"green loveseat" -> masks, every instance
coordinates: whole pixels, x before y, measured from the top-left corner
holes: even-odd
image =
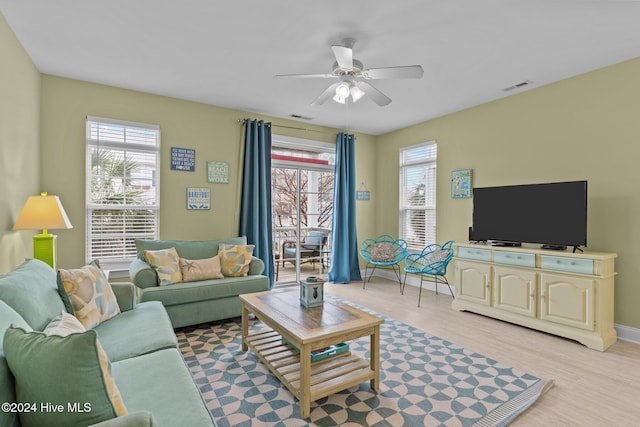
[[[135,288],[129,283],[113,283],[112,288],[116,296],[121,313],[103,322],[87,333],[96,335],[111,364],[111,372],[129,414],[97,423],[99,427],[176,426],[216,426],[177,347],[177,340],[165,308],[158,302],[135,303]],[[56,272],[43,262],[33,259],[27,261],[12,271],[0,277],[0,334],[8,343],[5,333],[12,324],[26,331],[42,331],[51,320],[65,311],[65,305],[58,291]],[[14,353],[0,341],[0,401],[5,405],[0,413],[0,426],[21,427],[20,418],[16,411],[17,407],[11,408],[11,403],[16,403],[18,381],[10,369],[5,354]],[[55,387],[82,389],[85,384],[65,382],[64,369],[77,369],[75,357],[59,361],[49,353],[43,354],[43,349],[31,348],[31,356],[52,358],[55,368],[46,374],[56,394]],[[42,413],[41,402],[27,402],[34,408]],[[26,355],[10,362],[19,363],[31,357]],[[64,411],[68,411],[67,402],[51,402],[64,405]],[[83,403],[83,396],[79,395],[76,402]],[[30,378],[21,378],[20,384],[24,384]],[[47,414],[46,417],[58,417],[58,414]],[[55,425],[72,425],[66,422]],[[66,363],[71,364],[70,368],[65,367]]]
[[[181,282],[159,287],[157,273],[146,261],[144,250],[156,251],[164,249],[175,248],[180,258],[192,260],[208,259],[217,256],[220,244],[239,245],[246,245],[246,237],[236,237],[226,239],[199,241],[171,240],[153,240],[137,239],[136,244],[138,258],[131,263],[129,270],[131,280],[138,289],[138,298],[140,302],[159,301],[165,306],[174,328],[210,322],[240,316],[241,310],[240,294],[264,291],[269,290],[269,279],[261,274],[264,270],[264,262],[253,256],[246,277],[228,277],[187,282]]]

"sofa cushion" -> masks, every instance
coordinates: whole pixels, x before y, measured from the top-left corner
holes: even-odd
[[[112,372],[129,412],[150,411],[159,426],[196,426],[200,427],[215,426],[210,414],[179,351],[175,348],[150,353],[139,357],[122,360],[112,364]],[[146,390],[153,391],[146,394]]]
[[[185,282],[167,287],[146,288],[140,297],[140,301],[161,301],[164,306],[169,306],[236,296],[245,293],[264,291],[269,289],[269,279],[265,276],[248,276],[244,277],[208,280],[193,282]]]
[[[16,401],[35,403],[39,409],[43,403],[63,406],[58,412],[47,411],[21,412],[19,417],[22,427],[41,426],[83,426],[127,414],[117,388],[110,375],[110,364],[103,351],[101,356],[96,333],[90,330],[83,333],[76,333],[63,337],[55,335],[49,336],[39,332],[27,332],[19,328],[9,328],[5,333],[3,345],[8,365],[15,378]],[[91,411],[69,411],[67,405],[71,402],[79,402],[90,405]]]
[[[202,259],[214,257],[218,254],[219,244],[223,243],[230,244],[246,244],[246,236],[215,240],[198,241],[178,240],[159,240],[137,239],[135,240],[138,258],[145,261],[144,250],[156,250],[174,247],[180,257],[188,259]]]
[[[183,281],[179,261],[180,258],[175,248],[171,247],[166,249],[156,250],[145,250],[144,253],[147,261],[156,272],[158,279],[158,283],[160,286],[164,286]]]
[[[167,348],[177,348],[177,339],[173,331],[169,317],[164,307],[157,301],[138,303],[134,309],[122,313],[98,325],[95,329],[101,344],[112,362],[145,354]],[[154,289],[166,289],[157,287]]]
[[[16,311],[27,323],[31,328],[41,331],[51,320],[65,310],[65,306],[58,292],[56,281],[56,273],[48,264],[36,259],[30,259],[12,271],[0,277],[0,300],[4,301]]]
[[[115,296],[106,276],[102,270],[94,264],[90,264],[81,268],[68,270],[60,269],[58,272],[58,280],[61,284],[70,302],[73,309],[73,313],[80,321],[86,329],[90,329],[120,313],[120,310]]]
[[[219,253],[221,265],[222,273],[225,277],[240,277],[247,276],[249,269],[249,265],[252,259],[253,251],[256,245],[237,245],[221,244],[219,248]]]
[[[191,260],[183,258],[179,260],[183,281],[187,282],[210,279],[219,279],[224,277],[221,271],[220,259],[218,255],[212,258],[197,260]]]

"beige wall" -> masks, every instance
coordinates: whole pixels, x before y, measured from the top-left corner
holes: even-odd
[[[636,189],[634,172],[639,154],[640,119],[640,58],[377,137],[358,134],[356,141],[357,187],[363,183],[371,193],[371,201],[357,201],[358,239],[385,233],[398,234],[398,164],[398,148],[431,140],[438,140],[438,240],[465,241],[471,220],[471,200],[451,200],[449,184],[451,170],[473,168],[475,186],[481,186],[583,179],[589,179],[588,249],[617,252],[616,323],[640,329],[640,287],[635,284],[639,269],[635,246],[639,236],[640,192]],[[193,239],[222,237],[236,233],[240,128],[237,118],[263,118],[276,124],[302,126],[298,123],[239,111],[39,74],[0,14],[0,139],[0,274],[14,267],[32,253],[31,232],[11,232],[13,224],[27,196],[43,190],[59,195],[75,228],[59,231],[60,267],[75,267],[84,263],[84,148],[85,116],[91,115],[156,124],[162,129],[161,218],[161,237]],[[195,148],[197,162],[196,173],[169,171],[169,151],[171,146]],[[212,190],[212,211],[186,211],[185,188],[191,186],[210,186]],[[207,184],[204,168],[206,160],[227,160],[231,166],[231,184]],[[301,124],[321,132],[306,132],[274,127],[274,132],[289,136],[334,142],[337,130]]]
[[[0,273],[4,273],[22,262],[27,257],[33,257],[32,236],[37,233],[29,231],[13,232],[12,227],[28,196],[39,193],[39,108],[40,90],[39,73],[8,25],[3,15],[0,14],[0,95]]]
[[[42,75],[41,156],[42,160],[41,177],[44,190],[59,196],[75,228],[68,230],[58,230],[59,265],[64,268],[79,266],[85,261],[85,209],[85,120],[87,115],[161,125],[161,239],[204,239],[228,237],[237,234],[238,229],[240,150],[242,127],[238,120],[246,117],[264,119],[273,123],[272,133],[301,138],[320,140],[334,143],[338,130],[320,127],[192,102],[51,76]],[[360,153],[356,163],[358,182],[372,179],[375,138],[368,135],[356,134],[356,151]],[[196,172],[170,171],[170,147],[192,148],[196,150]],[[195,211],[186,209],[186,187],[211,187],[211,210]],[[205,162],[209,160],[225,161],[230,163],[230,184],[207,184]],[[358,204],[358,222],[361,236],[373,233],[375,216],[370,204]],[[305,132],[277,126],[277,125],[310,128],[321,132]]]
[[[437,236],[439,241],[451,239],[467,241],[467,227],[471,225],[472,200],[451,199],[449,183],[451,170],[473,168],[473,186],[487,186],[588,179],[588,250],[618,253],[616,267],[618,274],[616,281],[615,322],[640,329],[639,245],[640,241],[640,192],[637,186],[637,166],[640,155],[640,58],[539,88],[381,136],[378,141],[378,160],[380,194],[379,207],[397,205],[398,191],[398,167],[396,162],[389,162],[388,158],[397,158],[400,147],[434,139],[438,142],[438,190],[437,198],[438,220]],[[381,210],[375,228],[380,232],[397,232],[398,216],[396,209]]]

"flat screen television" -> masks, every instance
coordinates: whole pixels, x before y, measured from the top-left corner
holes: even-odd
[[[473,188],[473,224],[470,236],[471,240],[480,241],[492,241],[499,244],[517,245],[524,242],[542,244],[544,248],[555,249],[563,249],[567,246],[579,247],[587,245],[587,181],[551,183]]]

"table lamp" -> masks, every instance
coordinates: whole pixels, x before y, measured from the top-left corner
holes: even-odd
[[[42,233],[33,237],[34,257],[49,264],[54,269],[56,269],[56,240],[57,236],[48,233],[47,229],[70,229],[72,226],[60,201],[58,196],[50,196],[45,191],[38,196],[30,196],[26,202],[12,230],[31,230],[42,229]]]

